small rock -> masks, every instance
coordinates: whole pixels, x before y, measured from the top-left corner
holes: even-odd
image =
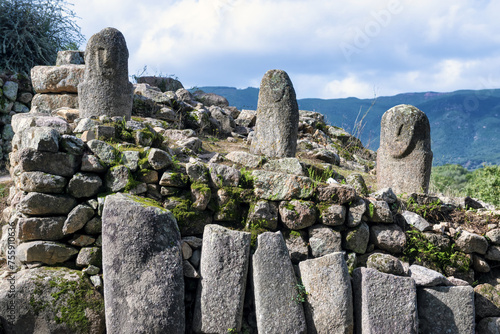
[[[293,230],[297,230],[306,228],[314,224],[316,220],[317,212],[313,202],[302,201],[296,200],[288,201],[282,201],[279,206],[279,211],[282,222],[289,228]]]
[[[441,274],[436,271],[428,268],[414,264],[409,267],[410,272],[410,276],[414,279],[417,286],[423,286],[428,287],[440,285],[449,285],[447,279]]]
[[[328,254],[342,251],[341,242],[342,240],[340,232],[338,232],[329,227],[322,225],[314,225],[308,228],[309,238],[309,243],[312,253],[313,257],[320,257]]]
[[[380,253],[376,253],[369,256],[366,264],[367,268],[372,268],[377,270],[383,273],[391,274],[401,276],[405,276],[405,271],[402,262],[397,258],[391,255],[387,254]]]

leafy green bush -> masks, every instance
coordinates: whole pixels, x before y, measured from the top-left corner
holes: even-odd
[[[467,175],[468,181],[465,189],[467,195],[476,198],[477,198],[500,207],[500,165],[492,165],[490,166],[485,166],[474,171],[471,174]]]
[[[465,168],[460,165],[446,164],[442,166],[433,167],[431,173],[430,188],[431,192],[436,193],[442,193],[446,195],[453,196],[465,196],[465,189],[467,182],[467,175],[471,173]]]
[[[58,50],[77,49],[84,39],[80,29],[74,21],[76,14],[68,8],[70,4],[63,0],[0,0],[0,70],[29,75],[31,68],[37,65],[51,65],[55,63]]]

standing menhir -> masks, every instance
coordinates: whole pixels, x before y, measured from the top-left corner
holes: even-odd
[[[285,71],[279,70],[269,70],[264,76],[261,82],[258,102],[257,115],[255,130],[255,137],[252,142],[250,149],[250,153],[272,157],[294,157],[296,153],[298,130],[299,112],[294,89],[291,80]]]
[[[380,147],[377,154],[377,184],[379,189],[389,187],[397,194],[408,193],[427,193],[429,184],[433,154],[431,150],[430,129],[429,121],[426,115],[416,107],[409,105],[398,105],[387,111],[382,117],[381,126]]]
[[[123,116],[127,119],[130,119],[131,115],[133,96],[133,87],[128,78],[128,59],[129,55],[125,39],[122,33],[114,28],[106,28],[89,38],[85,53],[85,62],[86,66],[85,70],[84,81],[80,83],[78,87],[80,116],[84,118],[88,117],[105,115],[110,116]]]

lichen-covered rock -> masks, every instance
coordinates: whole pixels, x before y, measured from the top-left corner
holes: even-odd
[[[214,197],[215,203],[215,212],[213,217],[214,221],[235,221],[239,220],[240,212],[237,201],[234,197],[234,193],[225,188],[220,188],[217,192]]]
[[[259,167],[262,163],[263,161],[262,157],[257,155],[251,154],[247,152],[241,151],[232,151],[234,152],[229,152],[225,157],[226,159],[231,161],[242,165],[248,168],[255,168]]]
[[[25,172],[20,175],[19,180],[19,188],[23,191],[30,192],[53,193],[62,193],[67,183],[67,179],[61,176],[40,172]]]
[[[356,333],[418,333],[417,300],[417,294],[415,282],[412,278],[398,276],[382,273],[370,268],[356,268],[353,273],[354,309],[356,321]]]
[[[393,223],[393,216],[391,212],[387,202],[383,201],[378,201],[368,200],[368,209],[365,214],[370,222],[385,223]]]
[[[481,318],[488,317],[500,317],[500,289],[492,285],[487,283],[478,285],[474,288],[475,296],[475,311],[477,316]]]
[[[210,201],[211,197],[211,190],[208,185],[209,184],[197,183],[192,183],[191,186],[191,193],[193,201],[192,207],[197,210],[201,211],[205,210]]]
[[[319,214],[319,220],[322,224],[330,226],[340,226],[344,224],[346,215],[346,209],[344,206],[335,204],[318,204]]]
[[[59,148],[59,144],[60,136],[59,132],[55,129],[48,127],[31,127],[18,132],[14,137],[12,143],[13,148],[16,149],[28,148],[33,149],[37,151],[52,152],[58,152]]]
[[[84,154],[82,158],[81,169],[82,172],[86,172],[101,173],[105,172],[107,170],[107,166],[102,162],[100,160],[96,155],[88,154]]]
[[[418,308],[419,326],[421,333],[438,334],[449,332],[458,333],[466,333],[475,334],[474,290],[471,286],[449,287],[441,286],[439,287],[434,287],[418,288]]]
[[[346,204],[352,202],[356,199],[356,192],[354,188],[350,186],[334,184],[331,184],[327,186],[319,186],[317,190],[318,195],[317,196],[319,201],[325,202],[329,202],[339,204]]]
[[[6,81],[3,85],[2,89],[3,93],[4,96],[8,99],[12,101],[15,101],[17,97],[19,88],[19,84],[17,82],[13,81]]]
[[[261,167],[265,170],[276,172],[281,172],[281,173],[297,175],[305,176],[304,169],[298,158],[288,157],[290,158],[272,159],[269,160]]]
[[[430,129],[429,121],[425,113],[410,105],[398,105],[388,110],[382,117],[381,124],[380,147],[377,153],[377,184],[379,189],[386,187],[391,187],[394,192],[398,194],[420,192],[427,192],[429,184],[433,154],[431,150]]]
[[[314,202],[303,201],[295,200],[290,201],[282,201],[279,206],[279,211],[281,220],[286,227],[293,230],[298,230],[306,228],[313,225],[316,221],[317,211]]]
[[[370,229],[366,223],[362,222],[359,226],[352,228],[348,229],[345,233],[344,240],[344,246],[347,250],[351,250],[359,254],[364,254],[368,245],[369,240],[370,236]]]
[[[34,262],[40,262],[51,265],[62,263],[70,259],[74,255],[78,253],[78,250],[61,243],[50,241],[29,241],[31,242],[22,243],[17,247],[16,252],[17,259],[23,263]]]
[[[247,218],[247,224],[257,224],[262,227],[272,230],[276,230],[278,223],[278,217],[279,211],[278,204],[274,202],[262,200],[251,204],[250,207]]]
[[[407,211],[403,211],[402,214],[403,218],[405,219],[406,223],[414,227],[420,231],[422,232],[425,231],[432,230],[432,225],[427,222],[424,218],[417,214],[413,212]]]
[[[500,317],[487,317],[489,318],[485,318],[478,322],[476,330],[477,333],[486,334],[500,334]]]
[[[79,106],[81,117],[87,117],[104,115],[111,116],[119,116],[124,117],[128,120],[131,116],[133,97],[133,87],[128,78],[128,51],[123,33],[113,28],[106,28],[94,35],[88,41],[85,53],[85,66],[84,79],[78,86]]]
[[[183,188],[187,187],[189,179],[188,176],[182,173],[168,171],[163,173],[159,183],[162,186],[172,187]]]
[[[115,164],[121,161],[121,153],[115,148],[111,145],[101,140],[94,139],[87,142],[87,145],[94,154],[103,162],[109,165]]]
[[[230,327],[239,332],[242,324],[243,309],[246,286],[246,282],[250,259],[250,245],[251,237],[250,233],[229,230],[219,225],[206,225],[204,232],[200,270],[201,278],[198,285],[194,315],[193,326],[194,332],[215,333],[225,333]]]
[[[60,108],[66,107],[74,109],[78,109],[78,94],[37,94],[32,98],[31,104],[32,110],[36,110],[36,112],[41,113],[50,114],[54,111]]]
[[[63,65],[75,64],[76,65],[83,65],[84,63],[84,53],[83,51],[75,50],[63,50],[57,52],[56,66]]]
[[[0,279],[0,325],[6,333],[38,333],[43,334],[47,333],[76,334],[102,334],[106,332],[104,316],[104,303],[102,295],[94,288],[88,278],[82,276],[80,271],[65,268],[51,267],[41,267],[21,270],[8,278]],[[11,288],[16,292],[15,312],[12,312],[12,298],[9,298]]]
[[[308,228],[309,238],[309,244],[311,251],[313,257],[320,257],[328,254],[343,251],[341,246],[342,240],[341,233],[332,229],[329,226],[319,225],[314,225]]]
[[[106,308],[106,327],[108,332],[117,333],[184,333],[185,325],[183,264],[182,260],[180,233],[175,219],[171,212],[155,205],[150,201],[131,195],[117,194],[106,197],[102,215],[103,227],[102,239],[104,291],[105,304],[114,306]],[[126,258],[121,254],[127,254]]]
[[[192,182],[209,183],[208,169],[205,164],[204,164],[200,162],[193,162],[195,163],[190,163],[186,164],[186,172]]]
[[[375,269],[382,273],[391,274],[399,276],[404,276],[405,272],[402,262],[397,258],[391,255],[387,254],[380,253],[376,253],[369,256],[366,263],[367,268]]]
[[[83,228],[85,225],[95,214],[94,209],[89,206],[83,204],[79,204],[74,208],[72,209],[64,223],[63,229],[62,230],[65,235],[73,233]]]
[[[383,250],[385,250],[391,253],[401,253],[406,245],[406,238],[405,234],[399,226],[395,224],[380,224],[371,226],[370,231],[370,238],[371,242],[375,244],[375,246]]]
[[[240,126],[249,127],[253,127],[255,126],[256,118],[256,113],[258,113],[254,110],[249,110],[243,109],[235,120],[235,123]]]
[[[54,217],[21,217],[17,220],[16,235],[17,240],[21,241],[44,240],[54,241],[64,238],[63,228],[65,217],[63,216],[58,216]]]
[[[355,173],[348,175],[346,179],[347,184],[348,184],[355,188],[356,192],[361,195],[363,196],[367,196],[368,194],[368,189],[366,185],[365,181],[361,174]]]
[[[118,192],[123,190],[129,185],[130,179],[132,176],[130,170],[126,166],[122,165],[118,165],[109,169],[105,177],[105,185],[108,191],[114,192]]]
[[[277,173],[265,171],[256,170],[251,173],[254,178],[254,193],[257,198],[275,201],[290,200],[294,198],[303,199],[309,199],[314,193],[314,183],[310,178],[302,176]]]
[[[409,267],[409,272],[410,276],[414,279],[417,286],[430,287],[440,285],[449,285],[448,281],[443,275],[436,271],[419,265],[414,264]]]
[[[239,183],[241,175],[240,171],[235,168],[228,166],[214,163],[210,163],[209,167],[209,171],[212,184],[217,188],[226,187],[237,187]]]
[[[149,152],[148,157],[148,161],[152,168],[156,170],[160,170],[169,167],[172,163],[172,159],[169,153],[165,151],[160,149],[152,148]]]
[[[293,299],[297,298],[297,281],[284,240],[280,232],[266,232],[258,236],[257,247],[252,259],[253,286],[255,298],[255,306],[257,325],[259,332],[280,333],[306,333],[307,329],[302,303],[298,303]]]
[[[304,261],[299,264],[302,281],[307,293],[307,297],[304,306],[309,333],[353,333],[354,328],[353,307],[353,301],[350,277],[343,253],[332,253],[317,259],[313,259]]]
[[[84,73],[85,69],[85,65],[62,65],[58,66],[36,66],[31,69],[31,79],[33,87],[36,93],[77,93],[77,87],[83,80]]]
[[[300,230],[298,231],[287,231],[284,236],[286,245],[289,253],[290,258],[293,264],[297,264],[302,261],[307,259],[309,251],[308,248],[307,235],[309,234],[304,230]]]
[[[76,206],[77,202],[73,197],[66,195],[57,195],[32,192],[22,198],[16,207],[19,212],[29,215],[47,216],[60,215],[66,215]]]
[[[495,229],[488,231],[485,236],[489,239],[492,244],[496,245],[500,245],[500,229]]]
[[[68,193],[76,198],[80,198],[91,197],[97,195],[102,185],[102,180],[99,176],[95,174],[85,173],[76,173],[68,183]]]
[[[366,212],[367,210],[367,206],[365,200],[361,198],[358,198],[358,199],[350,203],[349,206],[347,213],[347,219],[346,226],[351,227],[355,227],[359,225],[362,221],[363,216]]]
[[[80,139],[75,136],[65,134],[61,136],[60,145],[60,149],[64,152],[75,155],[82,155],[84,151],[85,147],[85,143]]]
[[[76,265],[79,267],[83,267],[87,266],[92,265],[99,267],[103,266],[102,265],[102,252],[100,247],[85,247],[81,248],[78,254],[76,261]]]
[[[460,235],[456,240],[456,244],[457,248],[465,253],[471,253],[486,254],[488,247],[488,242],[485,237],[466,231],[462,231]]]
[[[80,158],[81,157],[61,152],[53,153],[55,152],[40,152],[29,148],[19,150],[16,154],[13,155],[13,162],[18,164],[19,171],[29,172],[32,171],[38,171],[61,176],[68,177],[73,176],[76,172],[80,163]]]

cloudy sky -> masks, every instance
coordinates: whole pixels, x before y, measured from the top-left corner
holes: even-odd
[[[148,75],[176,75],[185,87],[208,86],[258,87],[263,74],[270,69],[283,69],[290,75],[298,98],[331,98],[350,97],[369,98],[408,92],[439,91],[444,92],[462,89],[487,89],[500,88],[500,1],[476,0],[418,0],[356,0],[350,1],[326,0],[70,0],[73,9],[80,18],[77,22],[86,38],[108,26],[117,28],[125,35],[129,50],[129,74],[139,74],[146,65]]]

